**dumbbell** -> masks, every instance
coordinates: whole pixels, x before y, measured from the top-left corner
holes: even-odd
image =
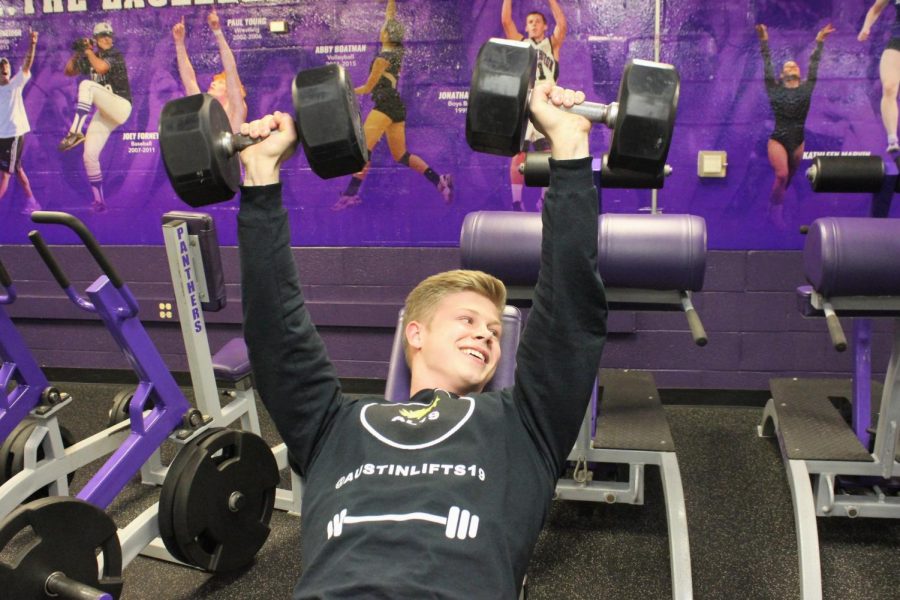
[[[586,102],[572,107],[569,111],[584,116],[593,122],[605,124],[613,130],[608,162],[611,168],[654,174],[663,172],[671,141],[679,95],[680,79],[673,65],[633,59],[625,65],[616,103],[606,104]],[[522,150],[529,114],[528,106],[535,79],[537,51],[530,43],[493,38],[483,45],[478,55],[469,93],[466,123],[466,138],[472,150],[511,157]]]
[[[197,94],[170,101],[162,109],[159,126],[159,142],[166,173],[178,197],[194,208],[231,199],[239,189],[241,173],[237,153],[258,141],[240,134],[233,134],[223,106],[209,94]],[[359,172],[368,161],[368,153],[362,128],[357,99],[349,76],[341,66],[332,64],[298,72],[293,82],[292,97],[298,136],[311,169],[320,177],[326,179]]]
[[[604,188],[635,189],[662,189],[666,179],[672,172],[671,166],[666,164],[662,170],[654,173],[643,172],[626,169],[613,169],[609,167],[609,154],[604,154],[600,162],[600,186]],[[529,187],[548,187],[550,180],[550,152],[527,152],[523,162],[519,165],[518,170],[524,177],[524,184]]]

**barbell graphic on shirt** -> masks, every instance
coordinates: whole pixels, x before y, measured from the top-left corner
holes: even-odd
[[[479,517],[467,511],[456,506],[451,506],[446,517],[422,512],[365,516],[353,516],[347,514],[347,509],[343,509],[330,520],[327,525],[327,535],[328,539],[341,536],[345,525],[380,522],[392,522],[423,521],[437,524],[445,527],[446,538],[463,540],[476,537],[479,524]]]

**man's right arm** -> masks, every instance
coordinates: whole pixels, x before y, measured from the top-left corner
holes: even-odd
[[[503,27],[506,38],[512,40],[521,41],[524,37],[517,29],[512,16],[512,0],[503,0],[501,11],[501,23]]]
[[[297,461],[301,474],[305,474],[320,442],[338,408],[341,394],[336,373],[306,308],[290,244],[290,231],[286,212],[282,204],[278,167],[293,151],[297,135],[287,114],[275,113],[281,120],[278,133],[269,136],[270,126],[250,137],[268,137],[265,141],[241,152],[241,159],[246,170],[238,220],[238,233],[241,267],[241,284],[244,319],[244,334],[258,390],[293,458]],[[242,133],[251,133],[245,123],[241,128]]]

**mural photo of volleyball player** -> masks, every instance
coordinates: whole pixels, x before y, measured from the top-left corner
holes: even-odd
[[[567,21],[558,0],[548,0],[548,4],[555,23],[552,33],[548,36],[549,27],[546,15],[537,11],[529,12],[526,17],[524,34],[517,29],[512,14],[512,0],[503,0],[501,11],[501,22],[506,38],[518,41],[528,40],[538,50],[538,58],[536,76],[536,83],[548,82],[557,83],[559,76],[560,49],[567,35]],[[522,152],[514,156],[510,164],[510,177],[513,211],[524,211],[522,200],[524,177],[519,171],[519,167],[524,161],[526,153]],[[531,145],[535,151],[549,151],[549,145],[545,138],[529,121],[525,139],[526,143]],[[541,211],[544,189],[536,206],[537,213]]]
[[[77,38],[72,45],[73,52],[64,69],[65,75],[72,77],[80,76],[87,77],[78,84],[75,114],[68,132],[57,147],[64,152],[84,143],[83,160],[93,198],[92,207],[95,212],[104,212],[107,208],[104,195],[100,155],[112,132],[129,118],[132,108],[131,91],[124,57],[114,46],[113,29],[109,22],[99,22],[92,29],[93,38]],[[90,116],[90,121],[85,132],[84,127]]]
[[[405,52],[403,44],[404,27],[396,18],[396,0],[387,0],[385,20],[380,32],[381,50],[372,62],[366,82],[354,89],[357,95],[371,94],[375,106],[368,114],[363,125],[367,148],[371,154],[382,137],[386,137],[391,154],[395,161],[420,173],[434,186],[447,205],[453,201],[453,177],[449,174],[439,175],[419,156],[408,151],[406,144],[406,108],[398,91],[398,81]],[[362,200],[359,191],[370,167],[371,161],[360,172],[353,175],[347,187],[330,209],[340,211],[362,204]]]
[[[756,30],[764,63],[764,75],[766,90],[775,120],[775,127],[767,143],[768,157],[775,176],[770,196],[767,217],[769,222],[781,231],[787,227],[784,217],[784,194],[799,166],[804,150],[806,120],[811,104],[812,94],[818,78],[818,68],[825,40],[836,29],[830,24],[820,29],[815,38],[816,46],[810,58],[807,79],[802,81],[799,65],[793,60],[786,60],[778,77],[776,79],[768,43],[768,30],[764,24],[757,24]]]
[[[38,38],[36,30],[28,33],[29,45],[23,64],[17,73],[13,76],[9,59],[5,57],[0,58],[0,201],[6,195],[11,177],[15,174],[25,193],[25,204],[20,212],[26,216],[42,208],[34,197],[30,183],[22,163],[26,134],[31,130],[23,100],[23,89],[31,79],[31,68],[33,64]]]

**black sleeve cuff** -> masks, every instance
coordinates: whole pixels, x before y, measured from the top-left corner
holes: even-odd
[[[282,196],[282,182],[273,184],[260,186],[241,186],[240,209],[241,213],[250,212],[263,211],[268,212],[281,206]]]
[[[560,160],[550,159],[550,170],[551,174],[550,183],[550,190],[559,185],[563,185],[570,189],[576,189],[579,187],[593,187],[594,183],[592,169],[592,157],[588,156],[583,158],[564,160]]]

